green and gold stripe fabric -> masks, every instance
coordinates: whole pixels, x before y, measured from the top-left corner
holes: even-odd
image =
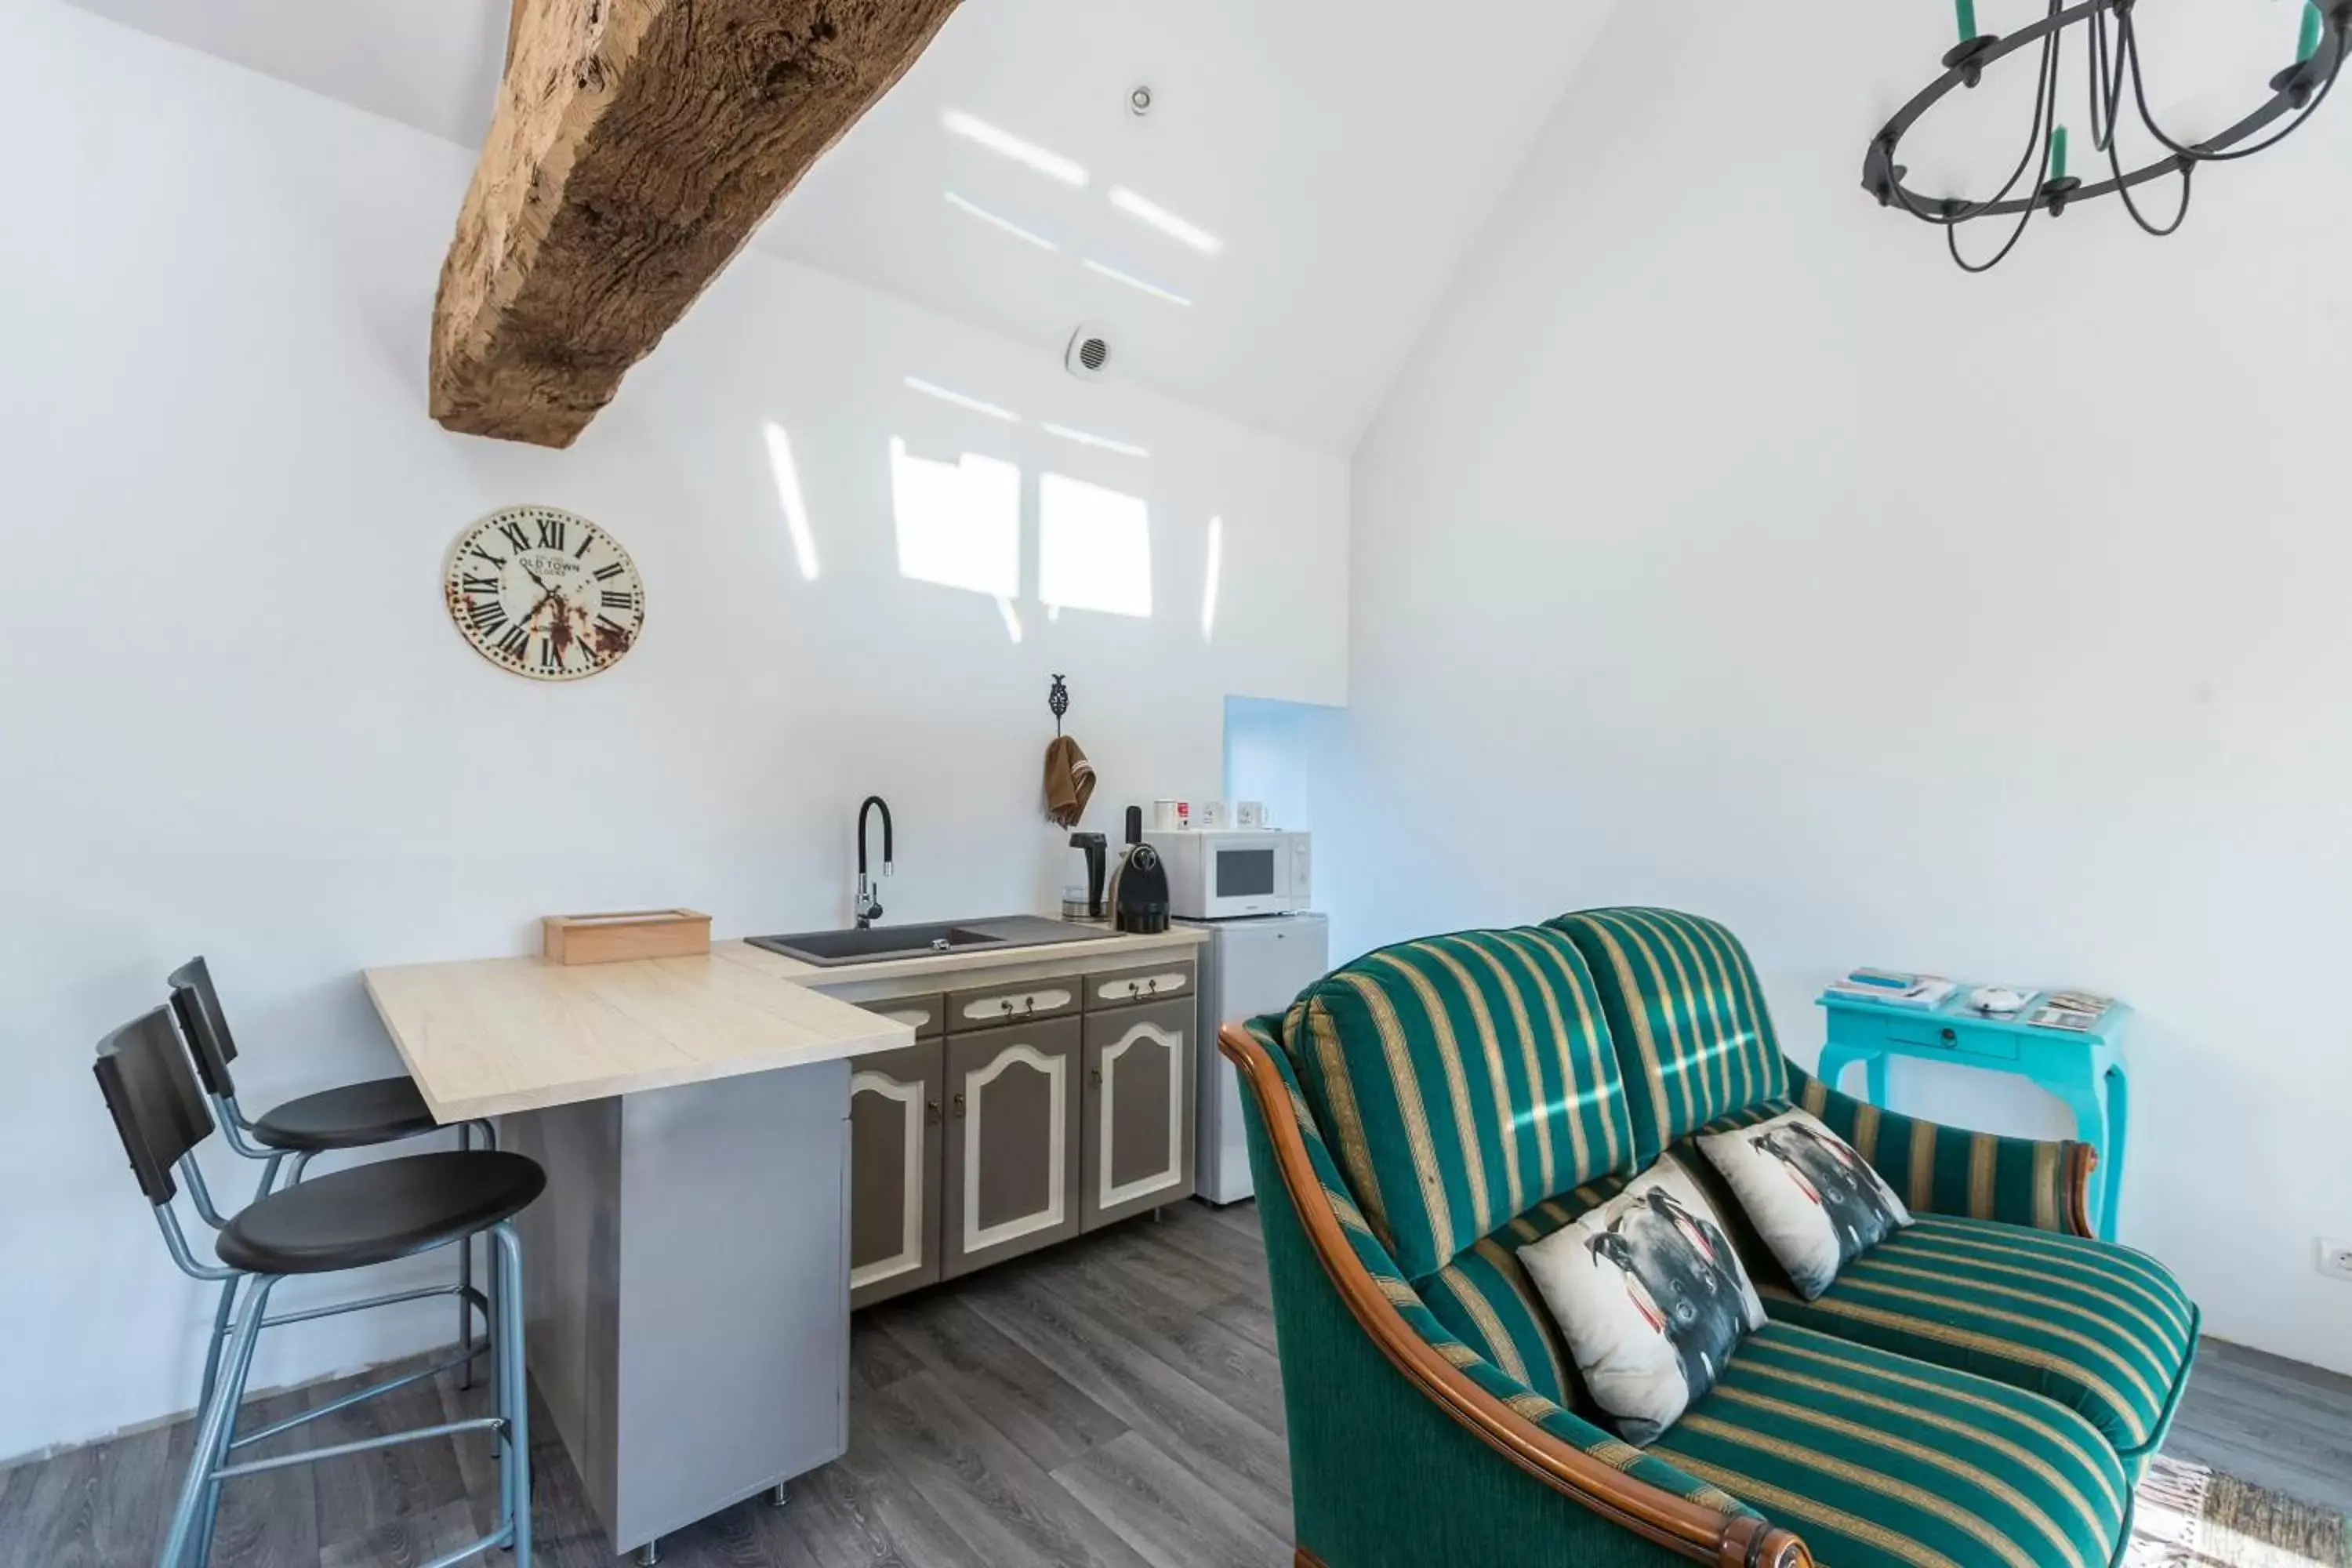
[[[1343,1173],[1366,1217],[1411,1279],[1426,1279],[1502,1224],[1598,1176],[1636,1169],[1619,1071],[1591,972],[1574,944],[1555,931],[1529,928],[1445,935],[1377,950],[1336,972],[1307,991],[1286,1016],[1283,1031],[1317,1123],[1328,1129]]]
[[[2000,1383],[1898,1356],[1778,1321],[1742,1342],[1715,1388],[1647,1451],[1696,1479],[1713,1484],[1801,1534],[1824,1568],[2108,1568],[2125,1537],[2131,1489],[2121,1465],[2100,1434],[2078,1415]]]
[[[1453,1333],[1519,1382],[1570,1409],[1591,1412],[1570,1352],[1537,1288],[1517,1259],[1517,1249],[1551,1235],[1622,1191],[1633,1178],[1614,1173],[1540,1204],[1475,1244],[1441,1270],[1420,1282],[1419,1291],[1433,1314]]]
[[[1913,1225],[1850,1262],[1826,1292],[1810,1304],[1778,1286],[1759,1285],[1771,1318],[2042,1394],[2089,1420],[2129,1466],[2144,1460],[2161,1439],[2194,1355],[2200,1313],[2168,1268],[2142,1253],[2092,1238],[2057,1235],[2001,1223],[1922,1214]]]
[[[1620,907],[1564,915],[1547,923],[1570,939],[1592,968],[1622,1068],[1639,1163],[1643,1167],[1678,1139],[1729,1113],[1788,1095],[1786,1069],[1757,978],[1740,942],[1719,923],[1671,910]]]
[[[2045,1231],[2075,1233],[2067,1192],[2067,1171],[2074,1151],[2073,1143],[2003,1137],[1946,1127],[1896,1114],[1843,1094],[1790,1063],[1789,1096],[1853,1145],[1913,1211],[1993,1220]]]
[[[1295,1007],[1289,1019],[1259,1018],[1247,1026],[1280,1070],[1295,1120],[1321,1187],[1357,1258],[1412,1330],[1474,1383],[1557,1438],[1638,1479],[1727,1516],[1755,1512],[1717,1487],[1695,1478],[1600,1429],[1572,1412],[1562,1400],[1506,1373],[1488,1354],[1483,1338],[1465,1340],[1434,1315],[1413,1283],[1407,1279],[1353,1200],[1302,1089],[1297,1058],[1283,1041],[1300,1014]],[[1261,1114],[1283,1114],[1283,1109],[1253,1104],[1251,1110]],[[1278,1322],[1285,1306],[1278,1295],[1274,1304]],[[1378,1441],[1379,1433],[1366,1433],[1366,1441]]]

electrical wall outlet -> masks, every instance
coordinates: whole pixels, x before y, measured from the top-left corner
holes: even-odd
[[[2320,1274],[2342,1280],[2352,1281],[2352,1241],[2323,1237],[2318,1241],[2316,1266]]]

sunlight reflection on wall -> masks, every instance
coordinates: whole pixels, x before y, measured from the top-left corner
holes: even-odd
[[[1151,558],[1148,503],[1135,496],[1054,473],[1041,475],[1039,489],[1039,598],[1045,605],[1148,618],[1152,613]]]
[[[893,437],[890,447],[893,504],[899,572],[908,579],[969,590],[1009,602],[1020,593],[1021,472],[1017,464],[967,452],[955,463],[910,456],[902,438]]]
[[[814,582],[819,576],[819,565],[798,468],[786,431],[775,423],[765,426],[766,444],[779,496],[799,569],[804,580]]]

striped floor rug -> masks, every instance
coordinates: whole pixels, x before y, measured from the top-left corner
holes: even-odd
[[[2138,1489],[2133,1542],[2122,1568],[2352,1568],[2352,1528],[2342,1514],[2302,1503],[2197,1465],[2159,1457]]]

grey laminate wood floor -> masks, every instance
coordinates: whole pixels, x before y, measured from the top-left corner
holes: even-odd
[[[1289,1562],[1286,1448],[1262,1247],[1251,1205],[1219,1211],[1191,1202],[1170,1208],[1162,1224],[1139,1221],[860,1315],[856,1321],[850,1454],[793,1486],[788,1508],[745,1503],[664,1542],[670,1568],[1024,1568],[1028,1565],[1281,1568]],[[226,1491],[215,1568],[410,1568],[460,1542],[487,1521],[493,1482],[484,1443],[430,1442],[234,1483]],[[2168,1451],[2352,1514],[2352,1380],[2210,1341]],[[186,1423],[0,1472],[0,1563],[9,1568],[145,1568],[186,1459]],[[541,1568],[611,1568],[569,1463],[543,1415],[533,1428]],[[444,1378],[309,1428],[319,1447],[397,1426],[423,1425],[480,1402]],[[304,1391],[270,1401],[269,1417],[327,1400],[348,1384]]]

